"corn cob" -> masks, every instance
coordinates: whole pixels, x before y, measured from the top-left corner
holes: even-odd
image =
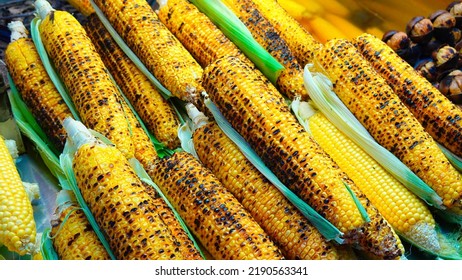
[[[191,155],[185,152],[178,152],[171,156],[159,159],[157,165],[149,173],[155,182],[172,203],[189,227],[215,259],[255,259],[266,260],[283,258],[279,248],[271,241],[269,237],[231,193],[224,188],[216,177],[196,159]]]
[[[256,5],[250,0],[225,0],[226,5],[233,11],[246,26],[260,45],[261,45],[285,67],[277,79],[276,84],[280,91],[289,98],[292,99],[298,96],[303,100],[307,100],[309,97],[304,87],[303,80],[303,68],[298,62],[286,42],[281,36],[277,29],[270,23],[256,7]]]
[[[363,34],[355,39],[354,43],[363,55],[382,76],[403,102],[416,117],[431,136],[451,151],[462,158],[462,110],[455,105],[429,82],[423,77],[417,73],[415,69],[401,58],[386,44],[381,40],[369,34]]]
[[[68,0],[66,1],[70,4],[77,10],[85,16],[89,16],[91,14],[95,12],[90,2],[90,0]]]
[[[171,229],[163,219],[164,213],[159,211],[156,202],[146,190],[144,185],[131,168],[127,160],[119,150],[114,147],[103,144],[84,134],[76,123],[66,119],[64,125],[78,149],[73,158],[72,166],[78,187],[85,201],[102,231],[106,234],[110,247],[117,259],[199,259],[200,255],[190,239],[183,242],[176,238],[173,233],[179,229]]]
[[[327,73],[333,83],[334,90],[342,101],[365,127],[376,141],[395,155],[426,183],[442,198],[444,206],[456,213],[461,213],[462,179],[460,175],[445,157],[429,134],[425,132],[422,126],[383,79],[362,56],[350,41],[341,39],[329,41],[323,49],[316,54],[316,60]]]
[[[95,4],[100,8],[112,25],[127,44],[154,75],[172,94],[182,100],[192,102],[196,104],[201,101],[198,100],[202,91],[200,84],[200,80],[203,70],[190,54],[158,18],[156,14],[145,0],[94,0]]]
[[[280,4],[280,1],[272,0],[253,0],[256,6],[262,14],[278,31],[280,35],[286,42],[298,62],[303,66],[311,62],[315,52],[321,47],[321,43],[317,40],[296,20],[288,14]],[[304,6],[308,8],[308,5]]]
[[[345,234],[346,240],[353,242],[359,228],[365,223],[357,207],[345,186],[345,182],[338,167],[309,135],[297,121],[290,111],[284,100],[266,78],[256,72],[234,57],[226,57],[216,61],[205,69],[203,80],[204,87],[223,115],[250,145],[265,163],[284,184]]]
[[[36,230],[36,226],[33,214],[33,209],[18,172],[12,157],[9,152],[4,139],[0,134],[0,225],[0,244],[4,245],[11,251],[22,255],[35,253]]]
[[[438,251],[439,246],[435,229],[435,221],[427,205],[392,176],[361,148],[334,126],[325,116],[318,112],[309,118],[309,128],[314,138],[321,146],[339,165],[356,184],[356,185],[379,211],[380,213],[398,233],[411,240],[431,250]]]
[[[104,135],[109,139],[129,158],[133,157],[134,149],[130,134],[128,122],[124,113],[118,97],[118,89],[111,79],[108,71],[84,29],[76,19],[69,12],[55,10],[44,0],[37,0],[35,3],[37,11],[42,19],[39,29],[44,46],[55,65],[63,81],[66,86],[80,116],[85,125]]]
[[[51,222],[51,236],[54,248],[60,260],[109,260],[110,257],[103,245],[94,231],[84,213],[74,201],[72,204],[65,205],[56,209],[57,211],[54,218]]]
[[[199,11],[193,4],[186,0],[168,0],[165,4],[160,7],[158,11],[158,17],[179,40],[198,62],[203,67],[205,67],[220,57],[229,55],[238,57],[242,60],[246,60],[248,63],[252,64],[233,42],[228,39],[218,27],[214,25],[212,21],[204,14]]]
[[[177,116],[170,103],[164,99],[152,83],[148,79],[125,54],[113,39],[95,13],[87,18],[88,19],[84,26],[88,35],[93,42],[103,61],[116,81],[143,121],[156,138],[166,146],[171,149],[177,148],[180,144],[177,132],[179,121]]]
[[[60,152],[64,147],[66,138],[66,134],[62,124],[64,119],[71,116],[71,112],[67,106],[48,75],[41,61],[38,53],[31,39],[27,37],[27,31],[22,23],[17,21],[9,24],[12,34],[12,41],[7,47],[5,51],[5,61],[12,78],[19,91],[22,98],[37,121],[47,136]],[[23,33],[17,37],[18,33]]]
[[[245,157],[238,148],[220,129],[215,122],[211,122],[195,130],[193,136],[195,149],[202,163],[214,173],[221,182],[239,201],[270,236],[279,247],[287,259],[325,259],[340,259],[342,254],[337,251],[343,250],[326,240],[319,232],[284,196],[281,192],[274,187]]]

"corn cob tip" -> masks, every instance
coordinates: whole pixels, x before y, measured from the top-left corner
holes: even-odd
[[[415,225],[403,236],[411,238],[412,241],[429,250],[435,252],[440,252],[441,248],[438,238],[438,235],[433,226],[427,223],[422,222]]]
[[[187,113],[193,123],[195,128],[197,129],[209,123],[209,121],[208,117],[204,115],[201,111],[198,110],[196,106],[195,107],[192,103],[188,103],[185,107],[186,107]]]
[[[92,135],[90,131],[84,124],[69,117],[63,121],[63,126],[65,129],[68,135],[68,140],[72,141],[74,145],[75,145],[77,149],[81,146],[87,143],[96,142],[96,138]]]
[[[157,2],[159,7],[158,9],[160,9],[168,4],[168,0],[158,0],[155,2]]]
[[[14,159],[18,158],[19,154],[16,141],[11,139],[6,139],[4,140],[7,147],[9,153],[12,157]]]
[[[10,39],[11,43],[12,42],[16,41],[22,38],[28,38],[28,32],[22,21],[13,21],[9,23],[8,24],[7,26],[11,32]]]
[[[48,1],[44,0],[36,0],[34,3],[35,8],[37,13],[42,20],[46,18],[47,15],[51,12],[55,10]]]

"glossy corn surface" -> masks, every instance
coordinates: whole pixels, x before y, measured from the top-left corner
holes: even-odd
[[[51,223],[51,236],[54,248],[60,260],[108,260],[111,258],[91,226],[83,211],[79,208],[77,204],[73,204],[66,207],[57,213],[56,218]]]
[[[86,16],[88,16],[93,13],[95,12],[95,11],[90,2],[90,0],[67,0],[71,5],[81,13]]]
[[[51,11],[40,24],[40,32],[43,43],[59,74],[66,86],[80,116],[85,125],[101,133],[109,139],[129,158],[133,157],[134,149],[129,129],[129,125],[118,97],[118,89],[111,79],[107,69],[84,29],[76,19],[69,13],[65,11]]]
[[[311,62],[315,52],[322,46],[320,42],[313,37],[308,31],[279,4],[279,1],[273,0],[253,0],[256,6],[262,14],[275,28],[286,42],[295,57],[302,67]]]
[[[226,5],[232,10],[247,27],[257,42],[261,45],[285,67],[277,79],[276,84],[280,91],[289,98],[292,99],[298,95],[302,100],[306,100],[310,97],[304,87],[303,80],[303,68],[294,56],[286,41],[282,37],[279,32],[261,12],[251,0],[225,0]]]
[[[461,213],[462,199],[462,177],[449,162],[429,134],[425,132],[422,126],[383,79],[361,55],[351,42],[341,39],[333,39],[327,43],[321,51],[317,53],[316,58],[320,66],[324,68],[333,83],[334,90],[337,95],[376,140],[380,144],[394,154],[416,174],[440,195],[445,206],[455,213]]]
[[[336,259],[341,259],[343,255],[337,251],[345,250],[337,246],[332,242],[328,242],[310,222],[285,198],[283,194],[266,179],[247,159],[238,148],[221,130],[216,123],[210,123],[195,130],[194,135],[194,147],[202,163],[214,173],[221,182],[238,200],[249,212],[281,249],[287,259],[323,260]]]
[[[235,260],[250,260],[254,259],[267,260],[284,259],[280,250],[252,217],[238,201],[220,182],[209,169],[205,168],[198,160],[188,153],[184,152],[178,152],[173,155],[159,160],[157,166],[149,173],[153,179],[172,203],[194,234],[211,255],[216,259]]]
[[[437,141],[442,144],[451,151],[460,157],[462,156],[462,110],[454,104],[413,68],[410,64],[405,61],[383,41],[370,34],[363,34],[355,38],[354,42],[361,53],[382,76],[402,101],[416,117],[428,133]]]
[[[101,9],[112,25],[122,37],[128,46],[132,49],[151,72],[172,94],[182,100],[192,102],[197,105],[202,90],[200,86],[200,80],[203,70],[193,57],[159,19],[149,4],[144,0],[95,0],[95,4]]]
[[[251,63],[235,44],[226,37],[223,33],[206,15],[202,13],[192,4],[186,0],[168,0],[166,4],[159,9],[158,14],[159,18],[179,40],[198,62],[203,67],[205,67],[217,59],[224,56],[237,56],[242,60],[246,60]]]
[[[5,51],[5,60],[10,74],[22,98],[37,121],[47,136],[54,145],[57,150],[62,151],[66,138],[66,133],[62,125],[62,121],[67,117],[73,116],[48,75],[41,61],[33,42],[30,38],[22,38],[10,43]]]
[[[167,147],[171,149],[177,148],[180,144],[177,132],[179,124],[178,118],[170,102],[164,99],[153,84],[149,80],[125,54],[113,39],[95,13],[87,18],[89,19],[84,26],[89,36],[92,40],[103,61],[123,92],[135,109],[149,130],[155,137]]]
[[[178,241],[173,232],[163,220],[152,199],[122,153],[116,148],[100,144],[84,144],[77,152],[73,161],[73,168],[77,181],[78,186],[83,196],[98,224],[106,235],[110,246],[117,259],[165,259],[169,260],[178,259],[197,259],[201,258],[190,239],[183,243]],[[186,246],[187,250],[182,250],[180,246]]]
[[[0,243],[7,247],[11,251],[22,255],[35,253],[36,229],[36,224],[33,215],[33,209],[13,159],[8,150],[4,139],[0,134],[0,226]]]
[[[438,248],[438,243],[436,238],[435,221],[427,205],[392,176],[361,148],[334,126],[325,116],[320,113],[315,113],[309,120],[310,131],[315,139],[349,176],[361,191],[379,211],[380,213],[398,233],[420,244],[424,244],[428,248]]]
[[[206,68],[203,80],[205,89],[226,119],[231,123],[235,130],[241,134],[265,163],[284,184],[344,233],[347,238],[356,236],[356,231],[364,222],[358,209],[346,187],[338,166],[309,135],[298,122],[281,96],[266,78],[237,59],[232,57],[227,57],[217,61]]]

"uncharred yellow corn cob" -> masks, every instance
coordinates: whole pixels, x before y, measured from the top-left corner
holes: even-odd
[[[246,26],[252,34],[256,41],[261,45],[286,68],[281,72],[276,82],[277,86],[283,94],[292,99],[298,96],[303,100],[307,100],[309,97],[307,92],[304,87],[303,76],[303,68],[294,56],[288,45],[279,32],[257,8],[255,4],[250,0],[225,0],[226,5],[233,11]]]
[[[351,242],[357,236],[357,231],[365,222],[345,185],[345,181],[337,165],[309,135],[297,121],[282,97],[267,79],[234,57],[226,57],[216,61],[205,69],[203,80],[204,87],[223,115],[251,146],[264,162],[283,183],[345,234],[345,238]]]
[[[286,12],[276,0],[252,0],[261,12],[264,17],[277,29],[280,35],[287,43],[287,44],[299,63],[303,66],[311,62],[315,52],[321,47],[321,43],[317,40],[295,19]]]
[[[90,2],[90,0],[67,0],[74,8],[84,15],[87,16],[95,12]]]
[[[396,52],[381,40],[370,34],[362,34],[355,39],[355,45],[366,59],[370,62],[377,72],[381,74],[390,86],[433,138],[458,156],[462,158],[462,110],[454,104],[422,76],[418,74],[412,66],[397,55]]]
[[[317,113],[309,118],[309,124],[310,130],[314,138],[339,165],[356,184],[356,185],[379,211],[380,213],[399,234],[427,248],[437,251],[439,246],[435,229],[435,221],[427,205],[392,176],[361,148],[334,126],[322,113]]]
[[[113,39],[95,13],[87,18],[89,19],[84,26],[89,36],[92,40],[103,61],[122,90],[147,127],[157,139],[171,149],[177,148],[180,144],[177,133],[179,124],[178,118],[170,103],[162,97],[156,88],[148,79],[126,55]]]
[[[200,85],[200,80],[203,70],[190,54],[160,20],[146,0],[94,0],[95,4],[99,7],[126,43],[137,55],[146,66],[163,85],[175,96],[182,100],[192,102],[197,105],[202,89]]]
[[[35,253],[36,230],[36,226],[33,214],[33,209],[31,203],[25,190],[23,184],[12,157],[10,154],[4,139],[0,134],[0,225],[0,244],[4,245],[11,251],[22,255]]]
[[[34,44],[30,38],[27,38],[27,31],[21,22],[13,22],[9,24],[12,34],[12,41],[7,47],[5,51],[5,61],[12,78],[19,91],[22,98],[37,121],[47,136],[60,152],[64,147],[66,137],[66,133],[61,124],[65,118],[72,116],[70,111],[48,75],[41,61]],[[21,31],[17,28],[23,30],[22,35],[16,36]]]
[[[216,123],[212,122],[196,129],[193,135],[195,149],[202,163],[214,173],[221,182],[238,200],[269,235],[273,241],[277,244],[287,259],[295,259],[316,260],[340,259],[343,255],[340,251],[345,248],[335,246],[332,242],[328,242],[310,222],[285,198],[283,194],[270,183],[247,159],[238,148],[221,130]]]
[[[75,202],[72,204],[66,205],[57,209],[56,217],[51,222],[52,227],[50,237],[53,243],[53,246],[60,260],[109,260],[110,256],[96,234],[84,213]]]
[[[227,38],[223,33],[206,15],[202,13],[192,4],[186,0],[168,0],[165,5],[161,6],[158,11],[159,18],[189,51],[202,67],[205,67],[217,59],[223,56],[238,56],[241,60],[245,60],[251,64],[247,58],[232,41]]]
[[[73,159],[73,169],[79,189],[96,221],[106,236],[112,251],[117,259],[197,259],[201,258],[190,239],[186,240],[179,239],[173,234],[178,229],[171,229],[163,219],[162,211],[158,211],[155,201],[146,190],[144,185],[134,172],[127,160],[119,150],[114,147],[103,144],[93,140],[83,141],[73,138],[75,143],[81,143]],[[80,135],[73,131],[71,125],[65,126],[68,130],[69,135]],[[180,249],[184,245],[187,249]],[[167,211],[164,207],[160,209]]]
[[[380,144],[394,154],[418,176],[439,194],[443,201],[444,206],[456,213],[462,213],[462,177],[449,162],[429,134],[425,132],[422,126],[383,79],[362,56],[350,41],[343,39],[332,39],[316,55],[316,59],[319,64],[326,72],[333,83],[333,87],[335,92],[343,102],[376,140]]]
[[[178,152],[170,157],[159,159],[157,164],[149,173],[153,179],[177,210],[188,226],[215,259],[255,259],[266,260],[283,258],[279,248],[273,243],[265,232],[230,192],[226,190],[217,178],[195,158],[186,152]]]
[[[109,75],[108,71],[91,41],[88,37],[84,29],[80,24],[69,12],[53,10],[47,1],[39,0],[35,2],[36,8],[42,19],[39,29],[43,43],[59,74],[66,86],[80,116],[85,125],[107,137],[129,158],[133,157],[134,149],[129,129],[129,125],[118,96],[118,89]]]

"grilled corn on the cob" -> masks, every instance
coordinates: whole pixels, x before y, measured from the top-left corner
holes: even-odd
[[[21,179],[12,157],[9,152],[4,138],[0,134],[0,226],[0,243],[6,246],[10,251],[15,252],[21,255],[29,254],[33,255],[36,250],[35,246],[36,238],[36,225],[33,214],[33,209],[31,203],[25,190]]]
[[[79,114],[85,125],[99,132],[109,139],[129,158],[133,157],[134,149],[126,116],[119,99],[118,89],[110,77],[107,69],[96,50],[92,42],[88,37],[84,29],[76,19],[69,13],[65,11],[54,10],[46,0],[38,0],[34,3],[42,21],[39,27],[40,33],[44,46],[58,70],[59,74],[67,88]]]
[[[269,237],[238,201],[220,182],[216,177],[195,158],[191,154],[184,152],[178,152],[171,156],[159,159],[157,165],[149,173],[155,182],[162,190],[183,218],[186,223],[212,256],[217,259],[255,259],[266,260],[283,258],[279,248],[271,241]]]
[[[462,110],[454,104],[422,76],[418,74],[412,66],[401,58],[397,53],[381,40],[370,34],[362,34],[354,40],[355,45],[360,51],[363,56],[370,62],[377,72],[382,75],[390,86],[433,138],[458,156],[462,158]]]
[[[285,185],[344,233],[347,240],[352,241],[358,234],[358,229],[365,223],[357,206],[345,185],[344,175],[335,163],[308,134],[293,116],[284,100],[267,79],[234,57],[226,57],[216,61],[205,69],[203,81],[204,87],[223,115],[251,146],[264,162]]]
[[[95,12],[95,11],[90,2],[90,0],[67,0],[73,7],[85,16],[89,16],[91,14]]]
[[[394,154],[418,176],[439,194],[443,201],[444,206],[456,213],[462,213],[462,177],[449,162],[429,134],[425,132],[422,126],[383,79],[362,56],[350,41],[343,39],[332,39],[316,55],[316,60],[326,72],[333,83],[333,87],[335,92],[343,102],[376,140],[380,144]]]
[[[179,122],[178,118],[170,103],[164,99],[152,83],[148,79],[125,54],[113,39],[96,14],[89,16],[87,21],[84,26],[89,36],[92,40],[103,61],[116,81],[147,127],[159,141],[169,148],[174,149],[179,146],[179,139],[177,133]]]
[[[158,18],[156,14],[146,0],[94,0],[96,4],[127,44],[154,75],[172,94],[182,100],[192,102],[197,105],[202,90],[200,80],[203,70],[190,54],[177,39]]]
[[[12,32],[12,41],[7,47],[5,51],[5,61],[12,78],[19,91],[22,98],[41,127],[54,145],[57,150],[61,151],[64,147],[66,136],[62,123],[65,118],[72,116],[71,112],[49,77],[41,61],[38,53],[32,40],[27,37],[27,30],[21,21],[10,22],[9,26]]]

